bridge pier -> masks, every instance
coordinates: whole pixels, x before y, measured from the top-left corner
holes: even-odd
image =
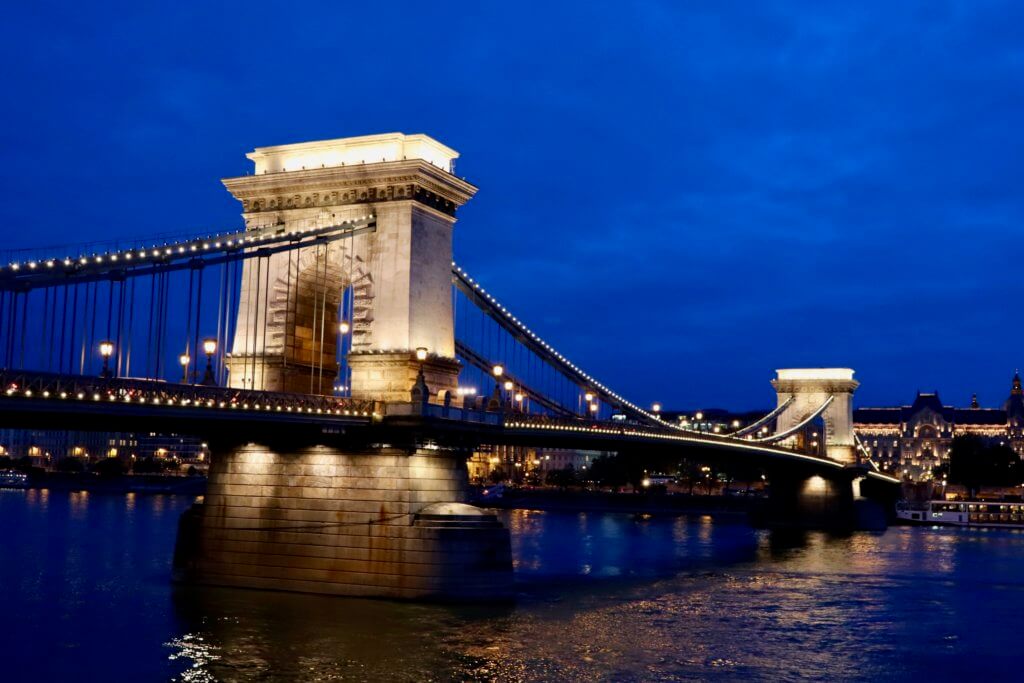
[[[755,526],[766,528],[841,531],[885,530],[894,508],[899,489],[886,483],[869,480],[865,475],[866,469],[859,467],[846,467],[827,477],[820,474],[776,476],[770,479],[769,497],[763,506],[751,516]]]
[[[174,569],[179,580],[218,585],[340,595],[408,599],[473,600],[503,600],[511,598],[512,573],[509,532],[491,515],[464,503],[467,496],[467,473],[463,460],[441,451],[383,448],[361,451],[332,447],[284,448],[265,443],[251,443],[218,452],[212,464],[206,499],[181,519]]]

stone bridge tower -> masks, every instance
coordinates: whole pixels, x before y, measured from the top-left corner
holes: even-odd
[[[843,368],[806,368],[802,369],[780,369],[772,383],[777,393],[778,407],[784,405],[790,398],[794,399],[777,418],[776,433],[781,433],[799,424],[818,409],[832,396],[832,401],[822,414],[827,458],[853,465],[857,460],[853,424],[853,414],[852,397],[859,383],[853,379],[854,370]]]
[[[255,163],[254,175],[224,179],[225,186],[242,204],[247,229],[277,228],[286,231],[329,226],[370,215],[376,216],[374,230],[319,246],[244,261],[237,328],[228,364],[230,386],[305,393],[331,393],[336,373],[338,310],[345,291],[351,287],[351,387],[352,397],[409,402],[419,365],[415,349],[427,348],[428,360],[422,365],[432,393],[455,388],[459,366],[455,356],[451,287],[452,235],[456,210],[473,196],[477,188],[452,174],[458,153],[427,135],[386,134],[257,148],[246,156]]]

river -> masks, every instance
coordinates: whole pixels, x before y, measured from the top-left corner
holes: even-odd
[[[838,537],[815,533],[784,537],[750,529],[739,520],[693,517],[637,518],[624,514],[501,512],[512,533],[519,599],[514,606],[441,606],[170,585],[169,571],[178,516],[192,502],[190,497],[163,495],[104,495],[37,490],[0,492],[0,681],[353,681],[912,680],[1020,680],[1024,657],[1024,534],[1010,531],[903,528]]]

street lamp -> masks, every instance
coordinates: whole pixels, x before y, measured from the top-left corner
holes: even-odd
[[[492,368],[492,372],[493,376],[497,378],[502,376],[504,373],[504,366],[500,364],[495,364]]]
[[[179,355],[179,362],[182,367],[183,374],[182,379],[182,384],[189,384],[188,375],[188,368],[191,360],[190,356],[187,352]]]
[[[599,408],[599,404],[596,402],[594,402],[589,404],[589,406],[590,412],[594,414],[595,419],[596,419]]]
[[[418,347],[415,352],[416,358],[420,363],[424,362],[427,358],[427,347]]]
[[[343,335],[347,334],[351,328],[349,321],[343,320],[339,322],[338,329],[340,334]]]
[[[203,349],[207,359],[207,364],[202,384],[208,386],[214,386],[216,382],[213,371],[212,364],[212,358],[217,349],[217,340],[213,338],[208,338],[203,340]]]
[[[114,343],[110,341],[102,341],[99,345],[99,350],[100,354],[103,359],[103,365],[101,373],[101,377],[105,379],[111,378],[112,374],[109,367],[109,360],[114,351]]]
[[[652,410],[656,415],[660,414],[662,407],[660,403],[659,402],[655,402],[652,406]]]
[[[594,393],[587,391],[584,396],[585,400],[587,403],[591,403],[594,399]]]

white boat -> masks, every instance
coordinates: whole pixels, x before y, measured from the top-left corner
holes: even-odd
[[[28,487],[28,479],[27,475],[21,472],[9,470],[0,471],[0,489],[7,488],[15,488],[22,489]]]
[[[909,502],[903,501],[897,504],[897,518],[903,522],[911,524],[965,526],[985,527],[1024,528],[1024,503],[1016,502],[966,501],[947,501],[934,500],[923,502]]]

